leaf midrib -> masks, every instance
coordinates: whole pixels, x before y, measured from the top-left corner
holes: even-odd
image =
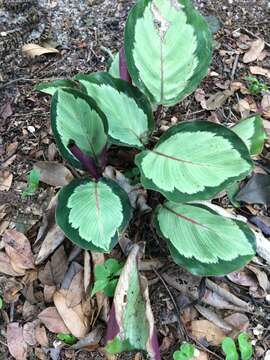
[[[166,157],[167,158],[171,160],[177,161],[182,163],[186,163],[198,166],[204,167],[217,168],[221,169],[224,167],[218,166],[216,166],[211,164],[197,163],[189,160],[185,160],[183,159],[177,158],[173,156],[165,154],[156,150],[149,150],[152,152],[160,156]]]

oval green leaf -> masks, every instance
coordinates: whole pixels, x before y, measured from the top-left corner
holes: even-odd
[[[212,37],[205,21],[201,15],[194,9],[189,0],[140,0],[133,8],[128,18],[125,31],[125,49],[128,68],[133,81],[150,99],[153,104],[174,105],[195,90],[200,82],[207,73],[212,53]]]
[[[227,337],[223,340],[222,345],[222,349],[226,356],[225,360],[237,360],[239,359],[238,354],[235,343],[233,339],[229,337]]]
[[[94,100],[88,96],[78,91],[70,89],[59,89],[54,95],[52,99],[51,112],[51,124],[57,145],[63,157],[73,166],[80,169],[84,169],[81,164],[73,155],[68,148],[70,142],[74,142],[80,149],[85,154],[95,159],[98,157],[104,148],[107,142],[107,136],[105,131],[105,127],[107,122],[105,115],[100,110]]]
[[[57,209],[56,210],[56,219],[57,223],[69,239],[77,245],[82,248],[97,252],[110,252],[117,243],[119,237],[127,226],[131,217],[131,206],[127,194],[119,185],[112,181],[103,179],[97,183],[88,179],[76,179],[66,186],[60,191]]]
[[[161,138],[153,150],[147,150],[137,155],[135,161],[141,172],[141,181],[145,188],[161,192],[164,196],[173,201],[183,201],[204,200],[209,199],[221,191],[228,185],[237,180],[243,179],[252,169],[252,162],[247,148],[240,138],[232,131],[220,125],[204,121],[195,121],[191,122],[184,122],[169,129]]]
[[[149,133],[153,130],[153,117],[150,103],[146,97],[137,89],[124,80],[114,78],[107,73],[97,73],[90,75],[79,75],[75,77],[86,89],[88,94],[95,100],[106,116],[108,121],[108,134],[112,143],[127,146],[140,148],[147,142]]]
[[[166,240],[174,261],[185,268],[193,274],[203,276],[224,275],[239,269],[249,262],[256,253],[256,243],[255,236],[251,229],[244,223],[237,220],[233,220],[219,215],[207,206],[195,204],[180,204],[168,201],[157,209],[155,219],[155,224],[162,237]]]
[[[258,114],[257,116],[253,116],[243,120],[235,126],[231,128],[245,143],[249,150],[252,156],[258,155],[262,152],[264,145],[265,140],[268,138],[263,125],[263,120]]]
[[[241,333],[238,337],[238,342],[241,355],[241,360],[249,360],[252,358],[253,354],[253,350],[251,342],[248,334],[246,333]]]

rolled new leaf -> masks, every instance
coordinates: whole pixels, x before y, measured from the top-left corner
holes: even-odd
[[[136,244],[132,249],[129,255],[125,265],[122,270],[116,289],[108,323],[106,338],[107,342],[105,349],[108,353],[113,354],[134,350],[143,350],[147,352],[148,360],[161,360],[160,353],[154,326],[154,320],[150,304],[147,280],[139,274],[138,265],[139,248]]]
[[[250,152],[252,156],[258,155],[262,152],[264,145],[265,140],[267,139],[267,135],[264,128],[263,123],[263,119],[258,115],[256,115],[243,120],[233,127],[232,126],[232,130],[244,141]]]
[[[111,61],[108,72],[112,77],[116,78],[120,78],[119,63],[119,52],[117,52],[114,56],[113,60]]]
[[[252,161],[247,148],[241,139],[232,131],[220,125],[204,121],[195,121],[191,122],[184,122],[169,129],[161,138],[153,150],[147,150],[142,152],[136,157],[135,161],[141,172],[141,181],[145,188],[161,192],[166,197],[170,200],[178,202],[209,199],[221,191],[228,185],[237,180],[243,179],[252,169]]]
[[[194,9],[189,0],[139,0],[132,10],[128,18],[125,31],[125,46],[126,58],[129,72],[133,81],[150,99],[153,104],[174,105],[195,90],[200,82],[207,73],[211,59],[212,49],[212,38],[206,22],[200,14]]]
[[[205,276],[224,275],[237,270],[246,265],[256,253],[256,242],[254,233],[245,223],[218,215],[215,211],[204,205],[192,204],[179,204],[169,201],[167,201],[157,209],[155,217],[155,224],[161,236],[166,240],[173,259],[177,264],[182,266],[195,275]]]
[[[73,89],[59,89],[54,95],[52,99],[51,112],[51,123],[56,142],[62,156],[73,166],[80,169],[85,169],[81,163],[72,153],[69,145],[74,144],[86,155],[96,160],[103,150],[107,142],[106,128],[107,124],[107,119],[94,100],[85,94]]]
[[[128,225],[131,215],[131,206],[127,194],[119,185],[112,181],[103,179],[98,182],[92,181],[88,179],[76,179],[66,186],[60,191],[56,213],[56,219],[57,223],[69,239],[78,246],[85,249],[97,252],[110,252],[117,243],[120,235]]]
[[[151,106],[147,98],[137,89],[124,80],[116,79],[107,73],[100,72],[90,75],[79,75],[75,77],[85,88],[87,92],[97,103],[106,116],[108,121],[108,134],[112,143],[125,146],[141,148],[148,140],[148,135],[153,129],[153,118]]]

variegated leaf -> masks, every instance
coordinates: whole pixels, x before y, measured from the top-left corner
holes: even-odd
[[[52,129],[59,149],[63,157],[71,163],[74,167],[82,169],[82,165],[69,150],[70,143],[75,143],[84,154],[95,159],[100,155],[106,144],[107,138],[105,128],[107,121],[105,116],[100,110],[94,101],[88,96],[78,91],[71,89],[59,89],[54,95],[52,99],[51,118]]]
[[[131,213],[131,208],[127,194],[114,182],[110,180],[100,180],[99,182],[91,181],[87,179],[81,180],[76,179],[66,186],[60,192],[58,205],[56,211],[56,217],[57,223],[61,228],[69,239],[82,248],[100,252],[110,252],[116,244],[121,233],[126,227],[130,219]]]
[[[222,126],[210,122],[198,121],[185,122],[173,127],[162,136],[153,150],[147,150],[137,155],[135,161],[141,172],[141,182],[146,188],[161,192],[167,198],[174,201],[182,201],[205,200],[211,198],[230,184],[237,180],[243,179],[252,169],[252,162],[247,148],[238,136],[232,131]]]
[[[174,105],[195,90],[202,79],[207,73],[211,59],[212,47],[212,40],[210,32],[206,23],[202,16],[194,9],[189,0],[139,0],[132,10],[128,18],[125,31],[125,51],[129,72],[134,83],[146,93],[153,104]]]
[[[223,217],[205,205],[191,204],[180,204],[168,201],[159,207],[156,213],[155,222],[157,228],[162,236],[166,239],[172,256],[175,262],[184,267],[194,274],[203,276],[222,275],[229,273],[241,268],[252,259],[256,252],[256,245],[255,236],[251,229],[243,222]]]
[[[141,148],[148,140],[148,134],[153,130],[153,117],[150,104],[146,97],[137,89],[124,80],[116,79],[106,73],[97,73],[90,75],[79,75],[75,77],[85,88],[87,92],[97,103],[106,116],[108,121],[108,133],[112,143]]]

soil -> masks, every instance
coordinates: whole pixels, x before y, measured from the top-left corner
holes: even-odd
[[[38,26],[29,36],[29,41],[38,37],[44,27],[46,21],[50,21],[52,32],[52,40],[58,45],[59,55],[44,55],[34,59],[26,58],[21,52],[21,48],[11,50],[6,54],[0,54],[0,158],[2,166],[14,175],[10,190],[0,192],[0,206],[5,205],[6,218],[20,231],[26,233],[30,241],[34,241],[40,224],[41,217],[49,199],[57,190],[45,185],[39,189],[36,195],[25,200],[21,199],[21,193],[26,183],[26,176],[37,161],[50,159],[50,152],[54,142],[50,127],[49,109],[50,105],[50,98],[40,94],[33,89],[38,83],[55,79],[70,78],[78,73],[88,73],[106,69],[110,51],[114,53],[122,46],[124,25],[128,12],[135,1],[89,0],[39,0],[40,11],[44,16]],[[201,88],[207,94],[213,94],[220,90],[226,82],[231,81],[233,64],[236,52],[236,34],[240,32],[247,35],[253,40],[260,36],[267,43],[266,48],[270,52],[270,33],[269,29],[270,3],[266,0],[196,0],[195,5],[207,18],[212,25],[214,19],[216,47],[209,76],[201,83]],[[179,319],[168,290],[151,271],[148,275],[150,282],[150,296],[159,340],[162,344],[162,359],[171,360],[173,352],[178,348],[181,337]],[[213,117],[221,123],[228,124],[235,123],[239,116],[233,107],[239,99],[235,97],[214,112],[202,109],[192,94],[176,107],[158,109],[157,115],[161,126],[167,126],[172,118],[176,117],[178,121],[196,119],[208,119]],[[196,278],[184,276],[181,272],[169,259],[165,245],[157,236],[149,225],[140,226],[139,219],[131,229],[132,236],[136,238],[136,230],[140,229],[140,236],[146,243],[146,257],[159,257],[166,261],[165,267],[169,273],[179,277],[184,284],[199,284]],[[21,19],[8,11],[0,10],[0,32],[16,29]],[[5,344],[5,329],[0,325],[0,359],[10,360]],[[249,73],[248,67],[240,61],[232,77],[240,81]],[[101,353],[81,351],[75,355],[77,360],[92,359],[104,359]],[[267,327],[268,321],[252,315],[249,322],[253,328],[262,323]],[[184,300],[175,289],[170,289],[179,306]],[[264,67],[270,68],[270,56],[259,64]],[[134,359],[134,354],[122,354],[118,359]],[[267,309],[267,304],[254,302],[258,308]],[[220,349],[209,347],[208,349],[221,355]],[[57,152],[53,160],[63,162]],[[60,359],[68,359],[63,351]],[[29,359],[37,359],[33,352]],[[170,342],[170,346],[166,346],[165,338]],[[221,50],[226,51],[226,55],[222,54]]]

